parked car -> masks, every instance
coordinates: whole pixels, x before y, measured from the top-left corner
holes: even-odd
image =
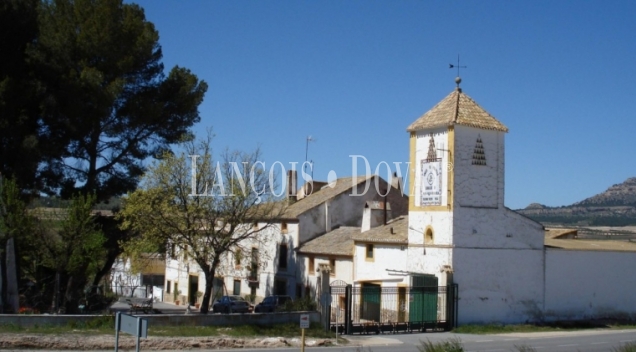
[[[242,297],[235,295],[228,296],[223,296],[217,301],[213,304],[212,309],[213,313],[245,313],[249,312],[250,308],[250,304]]]
[[[285,303],[293,301],[290,296],[282,295],[274,295],[267,297],[260,303],[255,306],[254,311],[256,313],[262,313],[273,312],[279,310]]]

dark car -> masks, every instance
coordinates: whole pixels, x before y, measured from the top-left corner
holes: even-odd
[[[250,308],[250,304],[241,297],[234,295],[229,296],[224,296],[214,303],[211,310],[215,313],[245,313],[249,312]]]
[[[265,298],[262,302],[256,305],[254,309],[254,313],[264,313],[277,311],[281,307],[286,303],[292,301],[292,298],[290,296],[282,295],[275,295],[273,296],[269,296]]]

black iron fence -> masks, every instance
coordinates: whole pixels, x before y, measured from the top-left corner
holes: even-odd
[[[330,317],[330,326],[333,331],[337,330],[345,334],[364,333],[410,332],[417,331],[440,330],[450,330],[457,325],[457,285],[440,286],[384,287],[369,284],[356,287],[349,285],[345,287],[331,287]]]

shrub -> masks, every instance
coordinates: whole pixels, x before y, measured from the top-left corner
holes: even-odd
[[[636,352],[636,343],[634,342],[629,342],[627,343],[611,350],[614,352]]]
[[[280,306],[280,311],[288,312],[301,311],[314,311],[317,309],[317,305],[315,301],[309,297],[306,296],[293,301],[287,301],[281,308]]]
[[[103,315],[94,318],[86,322],[86,327],[89,328],[110,328],[114,329],[115,327],[115,316],[113,315]]]
[[[452,338],[447,340],[434,343],[427,339],[427,341],[420,341],[420,346],[417,347],[420,352],[463,352],[464,350],[460,338]]]

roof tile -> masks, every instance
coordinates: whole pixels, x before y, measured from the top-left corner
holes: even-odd
[[[406,130],[410,132],[424,129],[428,129],[447,126],[459,125],[497,131],[508,132],[508,128],[477,104],[474,100],[464,93],[458,88],[452,92],[431,109],[410,125]]]

